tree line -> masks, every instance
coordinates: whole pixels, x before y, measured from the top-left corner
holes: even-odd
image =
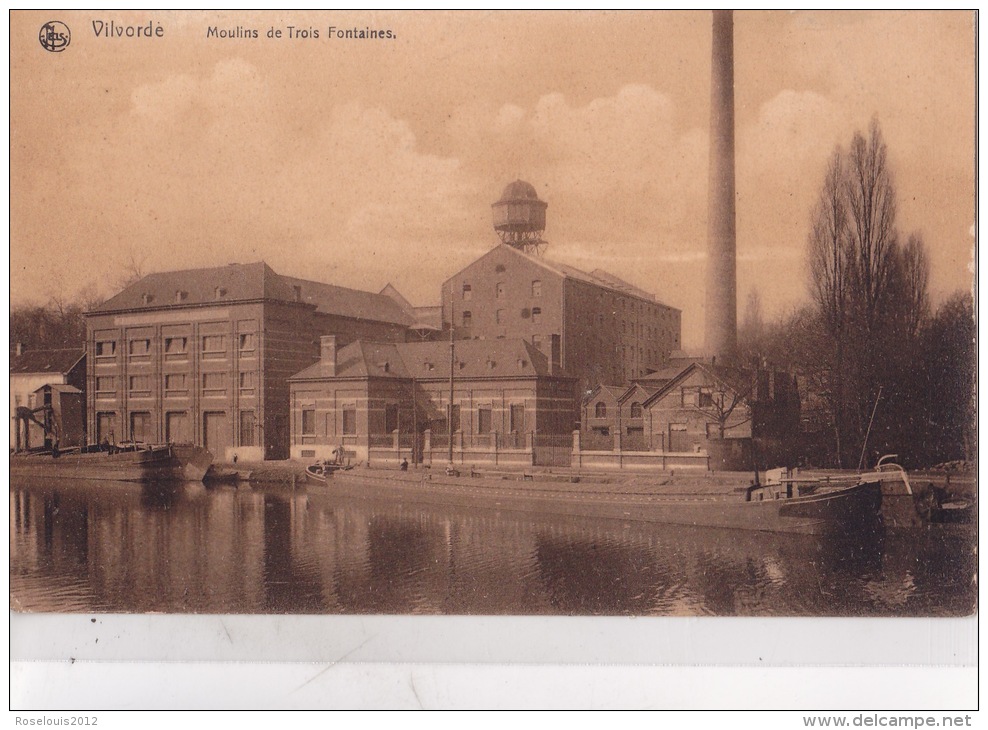
[[[930,264],[921,233],[900,234],[896,226],[897,202],[887,147],[877,121],[872,122],[867,134],[856,133],[848,147],[833,150],[814,213],[808,242],[809,304],[770,327],[761,321],[757,297],[750,301],[741,327],[742,357],[759,359],[794,371],[801,382],[803,413],[803,455],[808,461],[822,465],[854,468],[871,465],[878,453],[896,453],[910,466],[926,466],[952,460],[975,459],[974,391],[976,372],[974,301],[970,292],[956,293],[932,312],[929,297]]]
[[[26,304],[11,307],[9,318],[9,340],[11,353],[19,343],[26,350],[37,350],[82,348],[86,339],[86,326],[84,313],[101,303],[98,299],[83,296],[77,299],[65,300],[55,296],[44,304]]]

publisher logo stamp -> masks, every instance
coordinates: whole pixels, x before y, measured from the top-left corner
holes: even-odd
[[[39,35],[39,40],[43,48],[47,51],[55,53],[61,52],[69,46],[71,39],[71,33],[67,25],[59,21],[49,21],[42,26]]]

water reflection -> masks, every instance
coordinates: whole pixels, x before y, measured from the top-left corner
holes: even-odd
[[[636,615],[966,615],[976,608],[974,532],[955,528],[842,540],[656,525],[594,519],[398,503],[390,499],[351,499],[324,492],[205,489],[201,485],[153,486],[75,481],[59,484],[23,482],[10,487],[11,606],[23,610],[66,611],[261,613],[404,613]]]

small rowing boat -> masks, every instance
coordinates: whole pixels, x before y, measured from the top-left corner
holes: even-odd
[[[328,477],[339,471],[347,471],[353,469],[353,465],[328,462],[322,462],[306,467],[306,477],[311,480],[318,483],[326,483]]]

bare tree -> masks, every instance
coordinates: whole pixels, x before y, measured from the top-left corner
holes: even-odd
[[[742,409],[740,413],[743,419],[732,424],[730,428],[735,428],[752,420],[752,412],[747,400],[752,392],[752,386],[729,385],[719,380],[715,380],[712,386],[699,389],[696,410],[708,418],[714,420],[718,425],[719,438],[724,439],[727,429],[727,422],[738,409]]]
[[[813,214],[813,222],[809,244],[809,255],[812,293],[829,331],[835,337],[839,338],[846,324],[848,293],[849,224],[845,192],[843,153],[838,147],[832,154],[821,193]]]
[[[147,253],[138,253],[133,247],[129,250],[127,260],[123,265],[123,270],[116,282],[117,289],[123,289],[140,280],[146,275],[146,267]]]
[[[851,251],[851,235],[848,210],[844,156],[839,146],[832,154],[818,202],[814,210],[809,245],[811,288],[824,328],[832,343],[834,356],[832,367],[816,375],[821,382],[823,396],[832,415],[837,463],[841,463],[842,457],[845,392],[844,370],[847,329],[851,296],[849,274]]]
[[[908,238],[899,258],[899,277],[897,289],[900,293],[901,314],[906,336],[913,337],[918,335],[922,324],[929,315],[929,283],[930,265],[921,234],[913,233]]]
[[[902,412],[913,392],[908,355],[928,313],[929,263],[921,236],[911,235],[904,246],[900,244],[896,226],[897,205],[894,184],[888,161],[888,151],[877,120],[872,120],[867,136],[856,132],[847,151],[836,149],[830,160],[813,219],[809,242],[810,288],[826,341],[816,348],[822,368],[816,379],[832,416],[837,464],[860,450],[870,413],[880,388],[889,398],[877,421],[876,436],[891,441],[905,437],[900,424],[908,420]]]
[[[868,139],[859,133],[855,134],[849,151],[844,184],[849,226],[849,282],[860,321],[868,334],[873,334],[881,312],[881,306],[889,287],[897,246],[897,234],[895,226],[896,206],[894,186],[887,164],[887,149],[877,121],[873,119],[870,126]]]

